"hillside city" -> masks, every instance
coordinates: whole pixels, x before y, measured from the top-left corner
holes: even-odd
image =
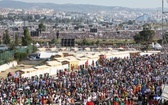
[[[3,33],[7,28],[9,32],[11,37],[15,37],[13,36],[18,33],[19,37],[22,37],[23,27],[28,27],[30,32],[35,31],[37,30],[40,23],[44,23],[46,29],[38,35],[36,36],[33,35],[31,36],[40,39],[51,39],[56,36],[55,35],[58,30],[60,31],[60,38],[73,38],[80,39],[87,38],[116,39],[133,39],[133,36],[137,33],[143,29],[143,25],[146,24],[150,24],[157,34],[156,33],[156,38],[159,39],[161,38],[161,22],[162,16],[161,12],[157,11],[144,13],[145,12],[140,11],[136,12],[137,11],[129,11],[125,10],[108,12],[104,11],[98,11],[95,13],[86,13],[70,12],[58,11],[51,9],[19,9],[1,8],[0,11],[0,37],[2,40]],[[91,27],[99,30],[95,33],[90,31]]]

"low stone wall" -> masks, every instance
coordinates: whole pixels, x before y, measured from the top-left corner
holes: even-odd
[[[0,72],[7,71],[5,70],[9,69],[13,67],[16,67],[18,65],[17,61],[13,61],[2,65],[0,65]]]

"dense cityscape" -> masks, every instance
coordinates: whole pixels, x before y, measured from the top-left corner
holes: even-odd
[[[167,31],[167,18],[166,12],[162,12],[164,7],[160,8],[147,9],[129,8],[117,6],[101,6],[85,4],[74,4],[57,5],[53,3],[35,3],[33,4],[11,0],[2,0],[0,6],[0,105],[168,105],[168,79],[167,40],[168,36]],[[19,9],[17,5],[22,4]]]

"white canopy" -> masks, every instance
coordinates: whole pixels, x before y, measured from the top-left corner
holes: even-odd
[[[164,84],[163,86],[162,84],[162,90],[163,88],[162,96],[161,94],[162,99],[168,100],[168,85]]]
[[[162,46],[158,43],[157,42],[154,46],[155,49],[162,49]]]
[[[35,44],[36,47],[40,47],[40,44],[38,43]]]

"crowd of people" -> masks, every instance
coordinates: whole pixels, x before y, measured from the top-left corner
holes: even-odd
[[[45,104],[51,105],[55,104],[56,105],[159,105],[159,103],[164,101],[161,96],[163,90],[162,85],[167,84],[168,76],[168,67],[166,58],[160,54],[154,55],[137,56],[121,59],[122,58],[101,59],[101,62],[104,62],[103,66],[98,66],[94,65],[84,68],[79,69],[81,70],[71,70],[71,72],[67,70],[63,70],[58,72],[56,76],[51,76],[47,75],[38,77],[34,76],[31,78],[26,78],[16,76],[18,75],[13,76],[9,72],[8,77],[0,80],[0,105],[47,105]]]

